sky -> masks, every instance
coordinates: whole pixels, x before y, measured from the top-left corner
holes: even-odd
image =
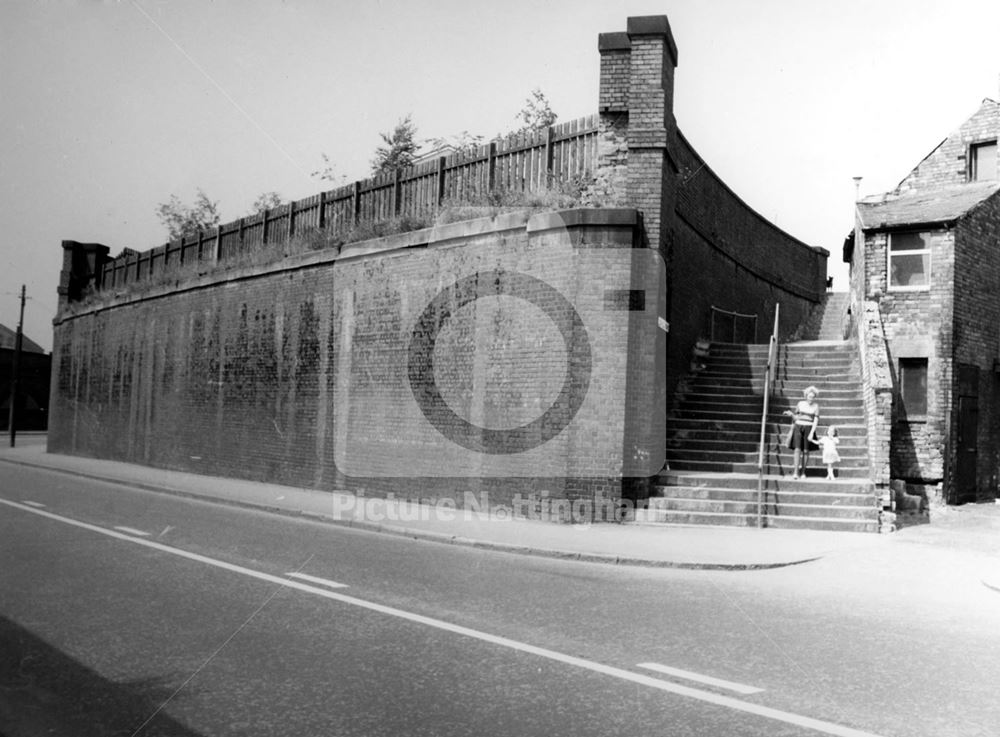
[[[625,30],[628,16],[667,14],[678,49],[674,110],[679,127],[706,162],[745,202],[791,235],[830,252],[829,272],[837,289],[847,288],[840,246],[853,225],[854,177],[861,175],[860,196],[891,190],[920,160],[977,109],[983,98],[1000,96],[1000,4],[994,0],[509,0],[488,3],[475,0],[159,0],[112,1],[0,0],[0,324],[16,327],[21,284],[29,295],[24,317],[25,334],[50,351],[63,239],[105,243],[115,256],[124,246],[146,251],[167,241],[155,209],[173,195],[192,203],[199,188],[218,204],[224,223],[247,214],[259,193],[275,191],[285,200],[304,198],[332,186],[311,176],[328,158],[347,181],[365,178],[380,135],[410,114],[422,139],[468,132],[489,137],[515,128],[517,114],[533,89],[541,89],[562,121],[596,113],[599,68],[598,33]]]

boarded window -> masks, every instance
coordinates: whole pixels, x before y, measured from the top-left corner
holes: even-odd
[[[926,416],[928,404],[928,358],[899,358],[899,388],[901,408],[904,415],[909,418]]]

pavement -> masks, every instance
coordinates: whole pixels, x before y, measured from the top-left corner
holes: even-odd
[[[133,464],[46,452],[45,436],[18,434],[16,447],[0,446],[0,462],[46,469],[78,477],[317,519],[336,524],[433,541],[524,554],[602,563],[690,569],[747,571],[795,565],[838,554],[883,551],[899,545],[918,545],[927,550],[941,549],[971,556],[988,564],[981,578],[983,585],[1000,593],[1000,504],[978,504],[932,509],[929,523],[909,526],[891,534],[830,531],[600,523],[590,525],[564,524],[444,507],[437,507],[373,498],[360,498],[348,493],[315,490],[153,468]]]

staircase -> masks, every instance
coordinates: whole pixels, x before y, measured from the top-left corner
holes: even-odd
[[[763,522],[766,527],[864,531],[879,531],[879,499],[869,478],[866,434],[859,372],[854,344],[838,340],[811,340],[780,345],[767,425],[763,494]],[[699,344],[691,374],[678,388],[668,425],[667,468],[656,479],[647,508],[636,519],[646,523],[756,526],[757,520],[758,450],[768,347],[764,345]],[[794,407],[810,384],[818,388],[820,412],[818,435],[823,435],[831,423],[839,429],[841,462],[835,466],[836,479],[828,482],[819,450],[811,454],[806,479],[792,481],[792,452],[784,443],[791,420],[781,412]]]

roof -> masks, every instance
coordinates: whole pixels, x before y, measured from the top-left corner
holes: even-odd
[[[14,350],[16,346],[16,332],[0,324],[0,349],[10,350]],[[25,335],[22,334],[22,352],[38,353],[43,354],[45,353],[44,349]]]
[[[934,223],[947,223],[954,222],[1000,189],[1000,181],[978,182],[906,193],[900,195],[884,194],[862,200],[857,205],[863,229],[867,230],[885,228],[891,228]]]

